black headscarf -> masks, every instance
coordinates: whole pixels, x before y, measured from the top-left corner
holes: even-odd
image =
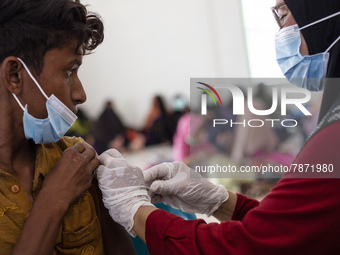
[[[306,25],[323,18],[340,11],[340,0],[284,0],[290,10],[297,23],[300,28]],[[306,28],[301,31],[306,41],[310,55],[311,55],[323,52],[340,36],[340,15]],[[323,118],[335,101],[340,98],[340,82],[330,79],[326,81],[319,119]],[[327,72],[327,77],[330,78],[340,78],[340,40],[332,48],[330,51],[330,57]]]

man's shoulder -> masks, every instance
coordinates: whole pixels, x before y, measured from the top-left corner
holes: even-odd
[[[63,152],[64,151],[69,148],[78,143],[81,143],[85,141],[81,138],[75,137],[64,137],[56,143],[52,143],[42,144],[37,147],[36,148],[36,164],[41,167],[38,169],[44,170],[45,174],[43,175],[46,175],[49,170],[53,167],[60,158]]]
[[[82,138],[78,137],[72,137],[64,136],[64,137],[53,145],[56,147],[57,147],[63,151],[70,147],[71,147],[78,143],[82,143],[85,141]]]

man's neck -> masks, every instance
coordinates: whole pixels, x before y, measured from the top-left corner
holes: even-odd
[[[0,143],[0,169],[11,174],[16,176],[19,175],[26,166],[31,165],[35,160],[35,152],[34,145],[32,142],[25,139],[20,143],[16,144],[6,143]]]

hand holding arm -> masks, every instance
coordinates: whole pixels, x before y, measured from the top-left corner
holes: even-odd
[[[176,162],[172,163],[165,163],[155,166],[144,172],[145,183],[150,187],[151,195],[153,203],[161,202],[188,213],[201,213],[206,214],[209,216],[213,214],[229,197],[228,191],[221,185],[215,185],[197,173],[181,162]]]
[[[198,212],[211,214],[219,220],[222,221],[226,221],[231,219],[237,202],[237,195],[231,191],[226,191],[224,187],[218,186],[211,183],[207,180],[199,176],[183,163],[177,162],[171,164],[165,163],[155,166],[144,173],[145,180],[150,188],[154,192],[149,192],[153,198],[153,203],[162,202],[187,212]],[[134,217],[134,230],[145,243],[145,235],[146,221],[148,217],[156,208],[142,206],[137,211]]]
[[[90,187],[93,176],[93,171],[99,166],[99,161],[96,157],[96,153],[94,149],[87,144],[79,143],[65,150],[57,163],[45,178],[43,185],[34,203],[29,216],[19,239],[12,254],[51,254],[53,250],[61,224],[64,215],[69,207],[82,196],[85,191]]]
[[[154,208],[150,201],[150,198],[147,193],[147,188],[145,184],[142,171],[138,168],[127,163],[127,162],[117,150],[111,149],[100,155],[99,159],[103,165],[99,166],[97,173],[98,182],[103,195],[103,201],[106,208],[108,208],[110,214],[113,219],[127,230],[130,235],[134,236],[137,234],[133,231],[134,223],[134,217],[138,209],[142,206],[150,206]]]

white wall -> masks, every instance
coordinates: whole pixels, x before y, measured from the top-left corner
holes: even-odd
[[[250,70],[250,77],[267,78],[284,78],[284,77],[276,61],[275,42],[275,33],[278,32],[279,28],[270,9],[276,2],[273,0],[242,0],[243,13],[247,45]]]
[[[82,2],[89,4],[89,9],[97,12],[103,17],[105,28],[105,41],[92,55],[84,57],[84,63],[80,70],[80,77],[87,92],[88,99],[83,107],[91,117],[96,118],[102,109],[104,100],[113,98],[117,110],[127,125],[137,128],[141,126],[151,104],[151,99],[156,93],[160,93],[169,101],[177,93],[185,94],[189,98],[190,77],[249,77],[249,72],[243,28],[240,0],[107,0],[88,0]]]

